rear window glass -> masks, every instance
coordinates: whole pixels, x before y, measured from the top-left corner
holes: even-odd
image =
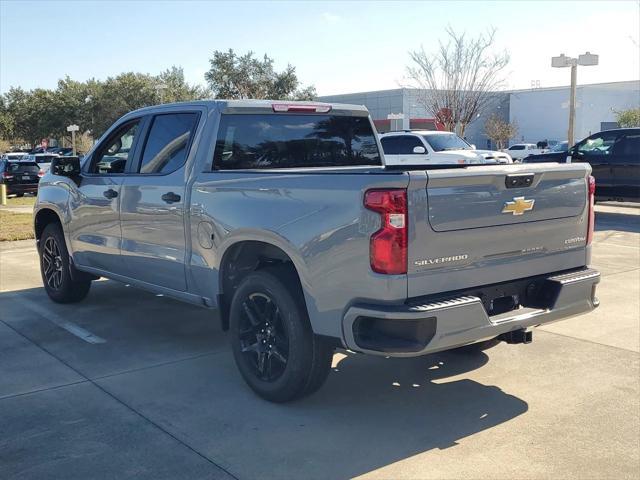
[[[213,169],[255,169],[309,167],[326,167],[364,165],[382,165],[376,141],[375,135],[368,117],[327,115],[255,114],[228,114],[222,116],[213,161]]]
[[[9,162],[7,166],[7,171],[11,173],[38,173],[40,169],[36,163],[28,163],[24,162],[18,163]]]

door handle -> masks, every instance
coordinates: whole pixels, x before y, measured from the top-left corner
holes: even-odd
[[[181,199],[180,195],[178,195],[173,192],[169,192],[167,193],[162,195],[161,198],[164,202],[169,203],[169,204],[179,202]]]
[[[118,192],[110,188],[110,189],[107,190],[103,192],[103,196],[107,198],[108,199],[112,199],[117,197],[118,196]]]

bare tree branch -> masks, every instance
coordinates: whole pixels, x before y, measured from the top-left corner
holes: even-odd
[[[492,53],[496,30],[492,29],[476,38],[468,38],[465,33],[458,34],[449,26],[446,30],[448,38],[447,43],[439,42],[437,53],[429,55],[423,48],[409,53],[414,65],[407,66],[407,75],[411,82],[411,86],[418,89],[418,101],[446,130],[453,131],[457,126],[462,137],[466,128],[494,99],[494,93],[505,86],[504,71],[509,62],[508,52]]]

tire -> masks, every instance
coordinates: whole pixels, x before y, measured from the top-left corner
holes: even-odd
[[[15,195],[17,198],[25,196],[24,195],[24,193],[16,193]]]
[[[248,274],[241,282],[232,298],[229,315],[229,329],[235,362],[242,376],[251,389],[262,398],[274,402],[286,402],[311,394],[320,388],[330,372],[333,353],[333,346],[326,338],[313,335],[297,277],[284,267],[271,267]]]
[[[71,265],[63,233],[59,223],[50,223],[45,227],[39,243],[40,265],[42,278],[45,290],[50,299],[57,303],[72,303],[80,301],[86,297],[91,287],[91,281],[79,272],[76,279],[72,278],[71,271],[75,268]]]

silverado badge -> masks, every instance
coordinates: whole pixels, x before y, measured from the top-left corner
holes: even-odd
[[[535,201],[534,199],[527,200],[523,197],[514,197],[513,201],[509,201],[505,203],[502,213],[510,213],[514,215],[523,215],[525,212],[533,210]]]

